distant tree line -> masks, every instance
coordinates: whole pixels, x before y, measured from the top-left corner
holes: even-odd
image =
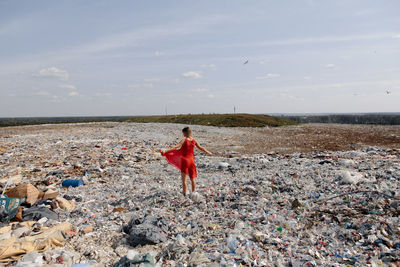
[[[15,126],[29,125],[48,124],[54,124],[75,123],[96,122],[115,121],[117,122],[126,121],[130,118],[133,118],[130,116],[106,116],[104,117],[30,117],[24,118],[20,117],[16,118],[0,118],[0,127]]]
[[[290,115],[286,116],[281,116],[283,117],[297,122],[308,123],[327,123],[350,124],[363,124],[386,125],[400,125],[400,114],[334,114],[330,115],[317,115],[295,116]]]

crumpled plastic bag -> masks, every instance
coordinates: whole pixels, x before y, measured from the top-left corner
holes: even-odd
[[[163,219],[157,218],[152,216],[148,216],[143,218],[138,218],[134,216],[127,225],[123,227],[123,231],[129,235],[128,242],[131,246],[135,247],[139,245],[154,244],[165,242],[166,238],[163,232],[166,224]]]

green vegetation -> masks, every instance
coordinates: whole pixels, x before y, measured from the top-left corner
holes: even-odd
[[[180,115],[158,116],[149,116],[135,117],[128,120],[128,121],[133,122],[148,123],[152,122],[157,123],[177,123],[189,125],[204,125],[208,126],[231,127],[263,127],[268,126],[275,127],[287,125],[293,125],[298,123],[287,119],[265,115],[241,114],[190,114],[188,115]]]
[[[131,117],[123,117],[111,116],[109,117],[38,117],[16,118],[0,118],[0,127],[19,126],[29,125],[52,124],[80,123],[98,122],[113,121],[125,121]]]

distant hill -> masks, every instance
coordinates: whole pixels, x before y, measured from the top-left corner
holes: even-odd
[[[275,127],[287,125],[293,125],[298,123],[288,119],[265,115],[243,114],[190,114],[186,115],[180,115],[158,116],[151,116],[133,117],[127,121],[145,123],[153,122],[158,123],[176,123],[190,125],[204,125],[208,126],[231,127],[263,127],[268,126]]]
[[[198,114],[192,115],[187,115],[152,116],[127,116],[81,117],[45,117],[11,118],[0,118],[0,127],[29,125],[50,124],[75,123],[96,122],[104,122],[108,121],[119,122],[134,122],[147,123],[151,122],[160,123],[177,123],[191,125],[201,125],[227,127],[260,127],[269,126],[273,127],[297,124],[299,123],[287,119],[266,115],[238,114]]]

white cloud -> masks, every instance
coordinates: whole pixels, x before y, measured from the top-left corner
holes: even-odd
[[[153,88],[153,84],[151,83],[144,83],[142,84],[132,84],[128,85],[128,88]]]
[[[59,88],[67,89],[72,90],[76,90],[77,89],[76,86],[68,84],[62,84],[64,85],[60,85]]]
[[[366,9],[360,10],[355,12],[355,15],[358,16],[363,16],[370,15],[374,13],[376,13],[376,9],[368,8]]]
[[[202,93],[205,92],[209,92],[209,89],[205,88],[198,88],[193,90],[194,92],[198,92]]]
[[[61,101],[62,100],[58,97],[60,96],[54,95],[52,95],[51,100],[51,102],[60,103]]]
[[[330,36],[309,37],[293,39],[272,40],[264,41],[249,42],[237,43],[225,44],[218,46],[218,48],[237,47],[262,47],[269,46],[296,45],[307,44],[330,43],[344,42],[359,41],[365,41],[387,39],[393,37],[393,32],[386,32],[386,33],[359,35]]]
[[[148,78],[143,80],[145,82],[158,82],[161,80],[158,78]]]
[[[400,34],[396,34],[392,36],[392,38],[399,39],[400,39]]]
[[[77,92],[73,91],[74,92],[70,92],[68,95],[72,97],[74,96],[78,96],[80,94]]]
[[[279,96],[281,98],[292,101],[300,101],[304,100],[304,98],[298,97],[294,95],[289,94],[284,92],[285,93],[280,93]]]
[[[112,50],[128,47],[133,47],[148,42],[170,38],[174,36],[178,36],[187,35],[199,32],[201,32],[229,19],[229,16],[223,15],[218,15],[214,16],[206,16],[202,18],[194,18],[187,21],[165,25],[163,24],[142,28],[136,30],[112,34],[95,40],[91,42],[78,46],[67,51],[63,54],[68,58],[75,57],[89,54],[100,53]],[[153,55],[157,56],[161,56],[165,53],[156,50]]]
[[[215,98],[215,95],[211,94],[208,94],[207,97],[210,98]]]
[[[98,37],[89,42],[66,48],[57,49],[45,51],[42,53],[34,55],[30,57],[21,57],[19,61],[12,60],[7,66],[2,61],[0,65],[0,71],[5,68],[8,72],[11,67],[15,68],[19,70],[22,66],[29,68],[40,66],[51,60],[52,62],[59,61],[67,61],[82,60],[95,55],[110,56],[110,53],[104,53],[112,50],[123,49],[129,47],[136,47],[142,45],[154,44],[160,42],[164,39],[169,39],[177,37],[201,33],[213,28],[214,26],[227,21],[233,17],[229,15],[208,15],[202,17],[190,18],[189,20],[168,24],[163,23],[140,28],[123,32],[119,32],[108,35]],[[154,50],[147,55],[152,56],[156,55],[160,56],[166,53]],[[0,26],[0,31],[11,31]]]
[[[216,70],[216,65],[214,64],[205,64],[201,65],[201,68],[205,68],[209,69]]]
[[[51,94],[49,92],[42,90],[34,92],[34,95],[41,96],[48,96]]]
[[[311,80],[311,77],[309,76],[304,76],[303,79],[306,80]]]
[[[291,90],[312,89],[320,90],[320,89],[343,88],[362,87],[373,86],[377,88],[383,88],[391,86],[399,86],[400,88],[400,80],[377,80],[373,81],[353,81],[337,83],[325,83],[321,84],[305,85],[301,85],[285,86],[277,88],[275,89],[282,91],[282,90],[287,91]],[[261,89],[264,90],[264,88]]]
[[[330,84],[330,87],[337,88],[341,88],[345,86],[345,84],[341,83],[334,83]]]
[[[189,78],[197,79],[202,78],[202,76],[201,72],[195,71],[188,71],[190,72],[186,72],[182,74],[182,77]]]
[[[39,74],[40,77],[49,78],[56,78],[62,80],[68,80],[69,76],[69,74],[66,70],[62,70],[55,67],[52,67],[48,68],[40,69]]]
[[[305,0],[306,4],[310,7],[314,7],[314,0]]]
[[[335,64],[330,64],[332,63],[324,65],[325,68],[335,68],[336,67]]]
[[[171,80],[171,82],[176,83],[180,83],[180,79],[179,78],[175,78]]]
[[[100,97],[110,97],[113,95],[111,93],[105,92],[99,92],[101,93],[96,93],[95,96]]]
[[[273,73],[269,73],[265,75],[260,77],[257,77],[257,79],[271,79],[280,77],[280,74]]]
[[[0,24],[0,35],[11,33],[14,33],[14,35],[16,31],[21,30],[22,27],[23,29],[24,24],[26,24],[28,20],[26,19],[19,19],[17,20],[12,20],[2,24],[1,26]]]

